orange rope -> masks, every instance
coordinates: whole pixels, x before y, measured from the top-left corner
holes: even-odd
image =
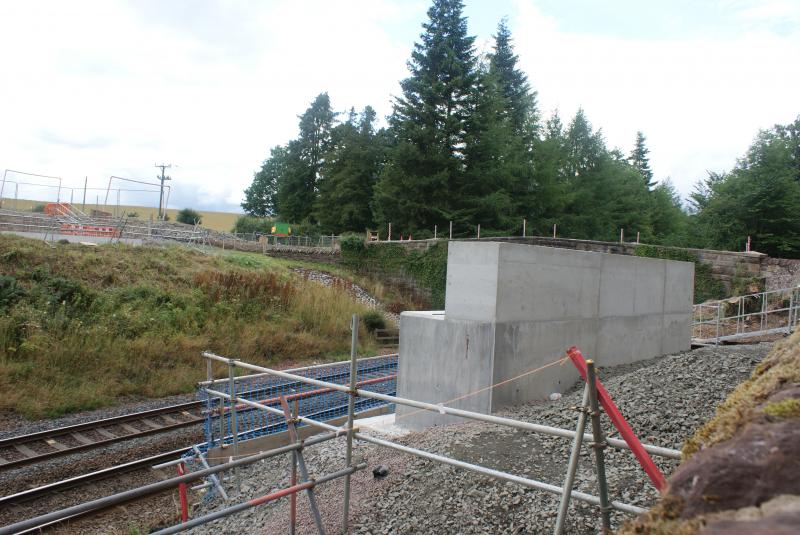
[[[520,379],[526,376],[534,374],[556,365],[562,365],[570,359],[566,356],[541,366],[528,370],[517,375],[499,382],[476,390],[440,403],[439,401],[438,405],[444,405],[476,395],[482,392],[496,388]],[[425,411],[428,409],[417,409],[399,417],[395,416],[395,422],[399,419],[408,417]]]

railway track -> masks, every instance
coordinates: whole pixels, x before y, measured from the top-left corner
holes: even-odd
[[[194,401],[186,403],[12,437],[0,439],[0,471],[31,464],[116,443],[196,425],[204,422],[206,401]],[[92,487],[105,485],[102,481],[123,476],[137,480],[143,477],[163,478],[165,474],[153,474],[149,476],[136,475],[136,472],[150,471],[151,466],[178,458],[189,450],[188,446],[61,480],[0,497],[0,510],[13,513],[3,519],[3,523],[17,522],[16,518],[29,518],[36,515],[51,497],[58,499],[71,493],[93,493]],[[317,407],[309,416],[319,419],[331,418],[333,413],[346,412],[347,404]],[[107,507],[90,510],[62,521],[45,523],[23,533],[33,532],[52,527],[56,524],[102,513]],[[281,432],[285,422],[276,422],[259,429],[252,429],[238,433],[241,441],[247,439],[248,431]],[[155,499],[166,491],[140,496],[130,501]],[[356,403],[357,412],[368,400],[362,400]],[[252,409],[244,409],[239,412],[247,412]]]
[[[168,432],[173,430],[198,424],[204,420],[202,413],[203,401],[195,401],[186,403],[140,412],[12,437],[0,439],[0,470],[21,466],[92,449],[103,447],[111,444],[151,435]]]
[[[70,478],[6,496],[0,497],[0,508],[19,513],[23,518],[33,516],[27,508],[31,506],[38,500],[45,498],[50,495],[57,494],[82,487],[90,486],[103,480],[138,471],[150,470],[153,465],[176,459],[186,452],[186,447],[166,452]],[[95,515],[113,507],[98,507],[82,513],[71,516],[62,520],[42,523],[33,528],[17,533],[37,533],[44,529],[66,522],[70,522]],[[161,492],[150,495],[144,495],[133,501],[137,501],[165,493]]]

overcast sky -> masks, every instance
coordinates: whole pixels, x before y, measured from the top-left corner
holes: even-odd
[[[429,2],[412,0],[229,0],[131,0],[71,1],[0,0],[0,168],[62,177],[66,185],[105,187],[111,175],[148,180],[155,179],[154,163],[174,163],[171,206],[237,211],[242,194],[271,147],[297,135],[297,117],[319,93],[327,90],[337,111],[372,105],[381,117],[389,114],[414,42],[418,40]],[[581,105],[594,126],[602,128],[609,146],[629,152],[637,130],[645,132],[651,152],[651,165],[658,180],[669,176],[684,196],[707,170],[730,170],[760,129],[792,121],[800,112],[800,0],[570,0],[472,0],[465,7],[479,51],[488,51],[498,21],[507,14],[522,66],[539,95],[540,108],[545,115],[557,108],[565,123]],[[158,204],[154,193],[139,198],[123,194],[122,203]],[[35,194],[20,185],[20,198]],[[32,181],[9,173],[9,180]]]

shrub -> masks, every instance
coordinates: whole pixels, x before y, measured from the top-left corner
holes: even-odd
[[[265,218],[248,215],[238,217],[231,232],[244,234],[248,233],[271,234],[271,230],[273,225],[274,220],[271,218]]]
[[[20,287],[15,277],[11,276],[0,275],[0,310],[3,310],[17,302],[24,294],[24,290]]]
[[[386,324],[385,317],[379,311],[371,310],[363,314],[362,320],[367,331],[371,333],[378,329],[386,329]]]
[[[94,292],[78,281],[60,277],[53,277],[46,281],[45,285],[49,291],[49,296],[53,305],[57,306],[61,304],[82,309],[91,305],[94,298]]]
[[[363,252],[366,248],[364,236],[356,234],[346,234],[341,237],[340,242],[340,246],[343,253],[346,254],[357,255]]]
[[[176,220],[178,222],[191,225],[200,225],[202,222],[202,217],[200,213],[190,208],[184,208],[177,213]]]
[[[31,208],[31,212],[38,213],[44,213],[45,209],[45,204],[36,204]]]

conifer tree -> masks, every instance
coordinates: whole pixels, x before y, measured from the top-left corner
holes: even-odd
[[[428,21],[422,25],[424,29],[408,63],[410,76],[401,82],[402,96],[395,99],[390,124],[396,143],[391,152],[389,161],[376,188],[375,202],[378,219],[410,232],[419,228],[432,228],[434,224],[444,224],[452,215],[451,194],[458,184],[463,168],[463,153],[466,123],[471,112],[469,104],[476,78],[473,45],[475,39],[467,34],[467,24],[461,0],[435,0],[428,12]]]
[[[651,189],[654,186],[652,169],[650,169],[648,155],[650,151],[645,144],[646,139],[644,135],[641,131],[637,131],[635,145],[629,157],[629,161],[632,166],[639,171],[642,176],[646,186]]]
[[[298,138],[289,143],[283,170],[276,185],[276,205],[278,216],[287,221],[299,223],[312,217],[313,208],[317,195],[317,183],[324,160],[324,155],[330,148],[331,136],[335,115],[331,108],[330,100],[327,93],[320,93],[306,111],[300,116],[299,127],[300,132]]]
[[[526,74],[518,66],[519,57],[514,53],[511,34],[507,24],[507,19],[503,18],[498,25],[493,51],[490,55],[490,72],[496,79],[506,102],[504,113],[508,115],[515,133],[520,136],[528,137],[535,132],[537,124],[536,92],[532,91]]]
[[[522,183],[530,167],[523,138],[515,132],[512,118],[508,113],[508,104],[500,81],[486,63],[480,68],[471,102],[472,113],[466,121],[464,151],[464,172],[460,174],[453,207],[453,219],[457,229],[474,228],[479,222],[486,231],[505,232],[513,227],[518,205],[523,200],[515,195],[523,189]]]

